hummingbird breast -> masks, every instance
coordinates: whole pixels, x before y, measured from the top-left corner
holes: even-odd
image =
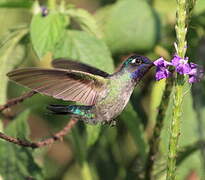
[[[110,84],[108,86],[106,94],[107,95],[100,99],[99,98],[99,102],[95,105],[96,117],[96,121],[99,122],[105,123],[109,123],[121,113],[125,107],[129,100],[135,86],[131,80],[127,80],[126,82],[122,82],[121,78],[120,80],[116,79],[117,80],[112,80]]]

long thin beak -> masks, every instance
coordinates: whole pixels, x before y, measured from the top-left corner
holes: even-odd
[[[150,68],[154,66],[154,64],[151,60],[150,63]]]
[[[147,63],[147,68],[149,69],[153,67],[154,65],[153,61],[152,63],[151,61],[148,65]]]

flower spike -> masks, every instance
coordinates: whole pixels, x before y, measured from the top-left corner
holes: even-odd
[[[204,74],[204,70],[198,65],[193,63],[189,63],[188,61],[188,57],[184,58],[182,58],[177,55],[175,55],[171,62],[166,61],[163,57],[160,58],[153,62],[153,63],[156,67],[156,72],[155,76],[156,80],[159,80],[170,77],[172,74],[168,69],[169,66],[171,66],[175,67],[175,71],[181,75],[189,75],[189,83],[194,83],[198,82],[203,78]]]

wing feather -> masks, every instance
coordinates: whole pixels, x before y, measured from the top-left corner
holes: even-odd
[[[71,60],[60,58],[58,59],[56,59],[52,61],[52,65],[54,68],[67,69],[72,70],[81,71],[96,75],[104,77],[108,77],[109,75],[108,73],[101,70],[95,67],[93,67],[91,66],[77,61]]]
[[[105,89],[106,83],[106,79],[101,76],[91,74],[87,72],[83,72],[74,70],[56,69],[52,69],[30,68],[26,68],[22,69],[16,70],[7,74],[10,79],[18,83],[34,90],[37,92],[54,97],[54,98],[61,99],[68,101],[74,101],[82,103],[87,105],[91,105],[95,104],[101,92]]]

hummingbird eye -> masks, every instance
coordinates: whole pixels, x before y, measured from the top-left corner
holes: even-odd
[[[141,60],[137,58],[133,59],[131,62],[131,64],[136,65],[138,66],[138,65],[142,64],[142,60]]]

